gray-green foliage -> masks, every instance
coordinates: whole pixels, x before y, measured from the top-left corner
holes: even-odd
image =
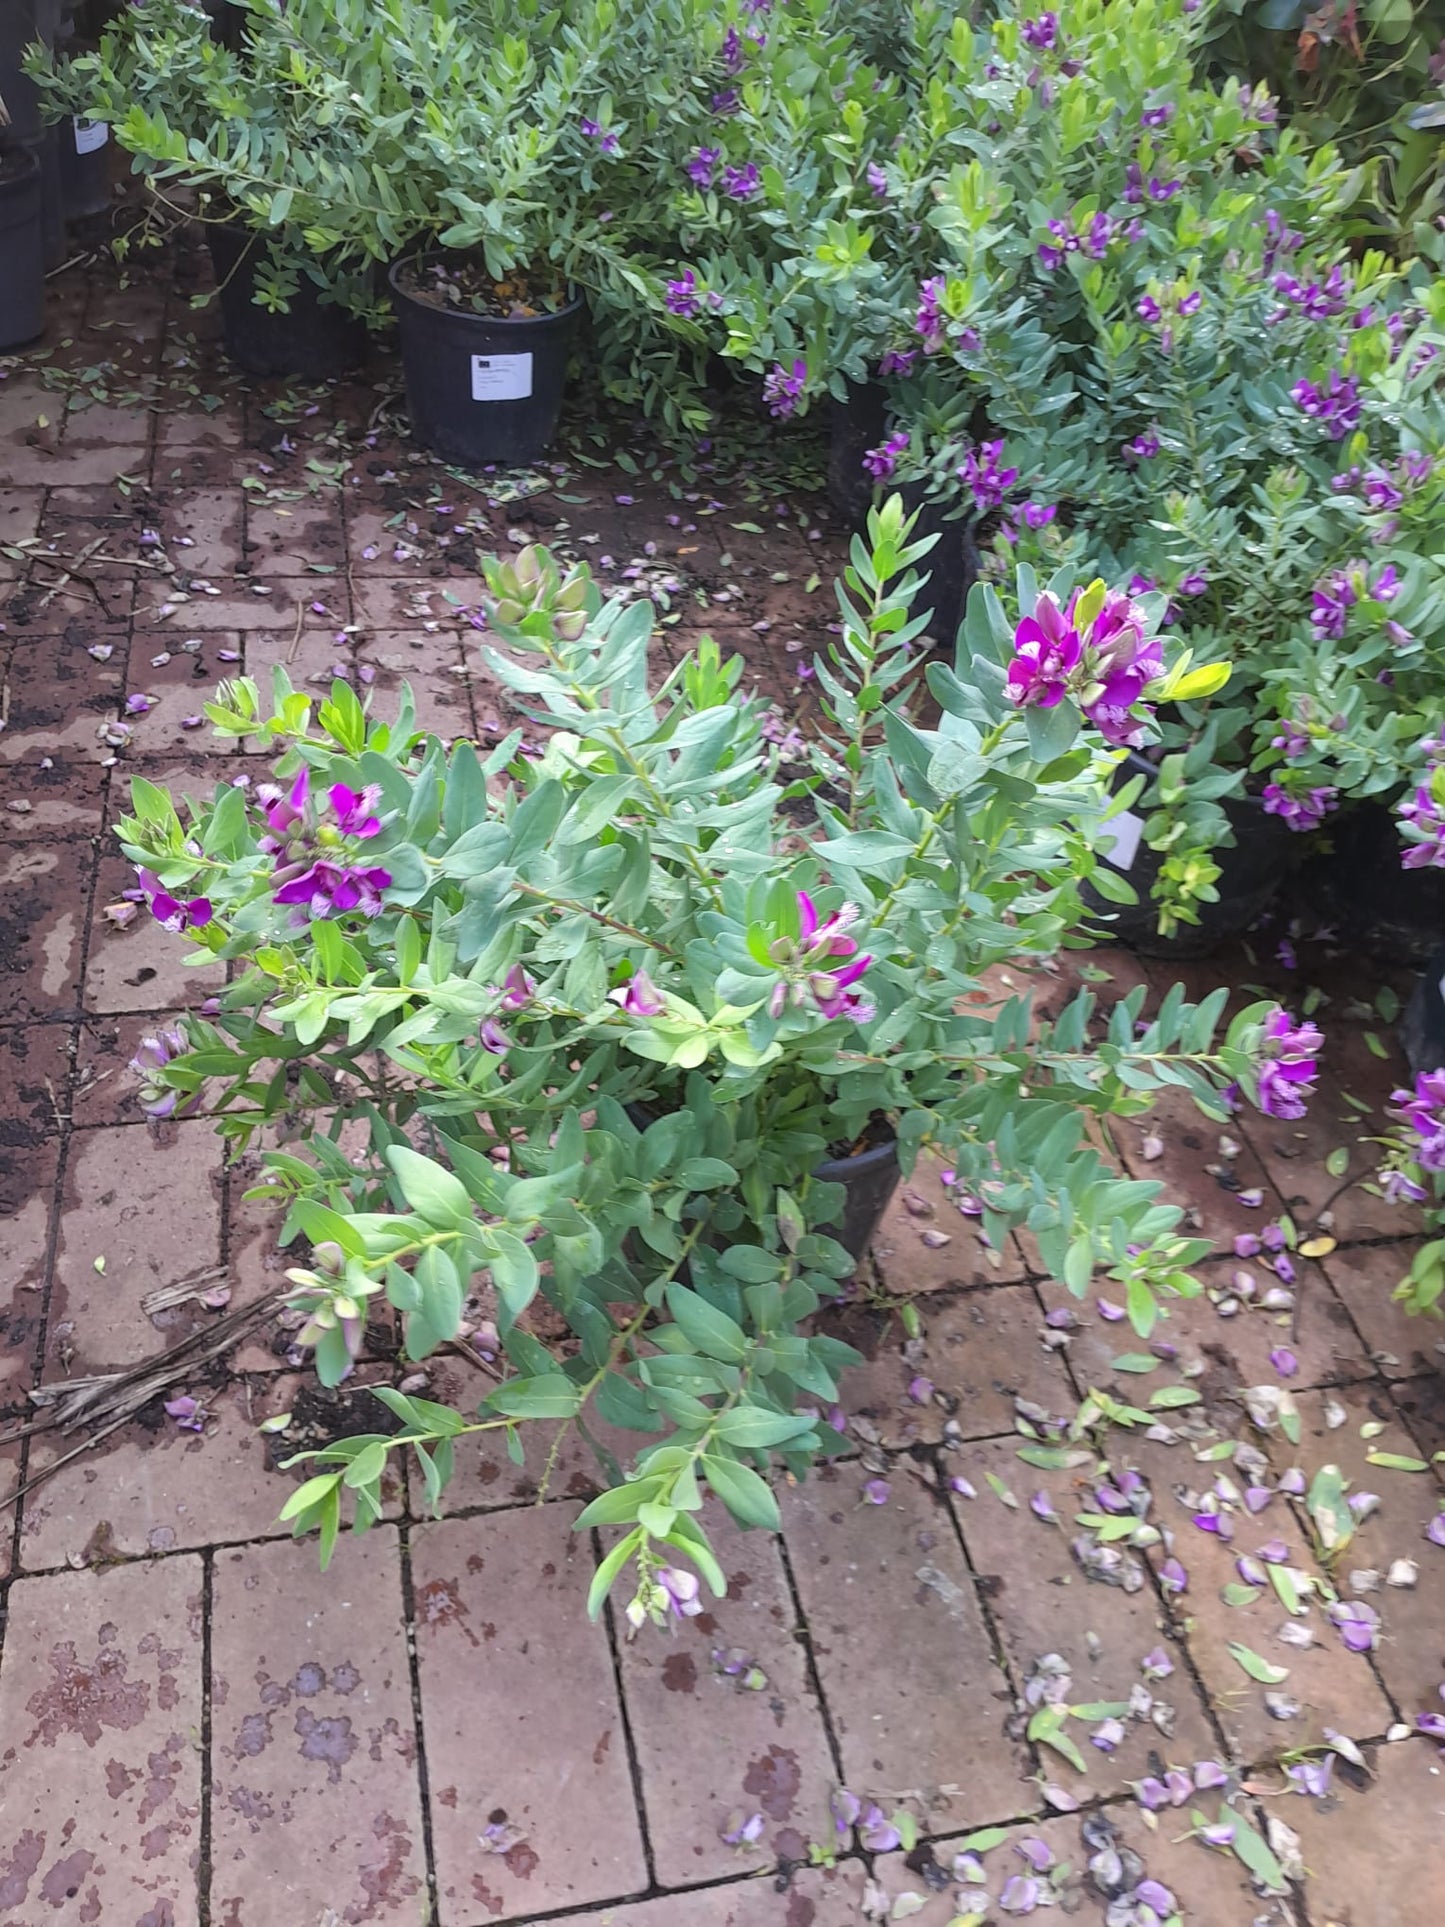
[[[564,577],[544,550],[488,567],[494,628],[506,642],[485,660],[548,732],[525,750],[518,730],[487,755],[419,733],[407,701],[396,724],[375,721],[341,682],[318,710],[278,672],[272,716],[247,681],[225,686],[208,712],[222,733],[272,738],[283,784],[373,786],[377,832],[351,852],[335,829],[315,832],[330,858],[383,866],[390,880],[376,916],[306,916],[275,902],[279,863],[254,800],[228,786],[181,818],[169,795],[138,779],[122,845],[168,892],[206,898],[211,915],[189,931],[198,953],[238,967],[216,1017],[188,1019],[189,1050],[159,1074],[186,1102],[205,1100],[237,1147],[282,1121],[301,1147],[269,1152],[262,1194],[287,1203],[284,1239],[308,1239],[312,1257],[292,1274],[323,1378],[349,1371],[369,1299],[385,1298],[401,1317],[408,1357],[422,1358],[456,1332],[469,1294],[490,1283],[509,1374],[472,1419],[388,1393],[404,1431],[337,1444],[286,1512],[333,1539],[350,1490],[359,1526],[376,1517],[387,1454],[411,1445],[435,1498],[460,1434],[495,1428],[519,1454],[526,1424],[605,1422],[658,1436],[585,1518],[630,1526],[599,1585],[636,1554],[643,1611],[655,1606],[658,1562],[677,1554],[713,1571],[696,1514],[707,1489],[748,1525],[776,1521],[765,1473],[775,1458],[797,1474],[839,1441],[823,1421],[851,1352],[806,1324],[852,1269],[832,1232],[842,1190],[813,1176],[820,1159],[886,1117],[907,1169],[925,1144],[947,1153],[996,1242],[1027,1225],[1051,1269],[1082,1295],[1098,1266],[1118,1280],[1145,1331],[1203,1251],[1153,1184],[1119,1176],[1096,1147],[1090,1120],[1145,1110],[1160,1087],[1182,1088],[1218,1114],[1218,1085],[1250,1074],[1261,1011],[1246,1012],[1217,1043],[1223,991],[1194,1006],[1174,989],[1146,1028],[1134,992],[1099,1030],[1089,992],[1048,1020],[984,975],[1006,960],[1048,959],[1076,932],[1109,798],[1109,758],[1070,705],[1020,712],[1003,693],[1013,627],[992,590],[975,591],[954,666],[929,672],[941,712],[931,728],[919,719],[912,602],[920,559],[896,499],[874,516],[839,589],[840,635],[817,666],[828,715],[805,778],[787,782],[732,663],[708,640],[649,690],[650,607],[602,600],[583,568]],[[808,937],[803,894],[871,957],[853,1004],[830,1016],[832,979],[797,962]],[[544,1346],[526,1316],[539,1293],[567,1325],[567,1343]]]

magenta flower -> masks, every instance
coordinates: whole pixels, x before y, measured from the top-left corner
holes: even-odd
[[[580,121],[579,130],[583,136],[597,141],[602,152],[607,155],[615,155],[619,150],[620,144],[616,134],[603,128],[596,120],[584,118]]]
[[[503,983],[503,993],[500,1001],[503,1008],[513,1010],[524,1008],[531,1001],[536,989],[535,982],[520,964],[514,964],[507,973]]]
[[[1353,577],[1364,568],[1362,564],[1354,564],[1348,569],[1336,570],[1313,587],[1311,622],[1321,635],[1333,640],[1342,640],[1346,632],[1349,611],[1358,599]]]
[[[1022,521],[1029,529],[1037,531],[1053,522],[1058,512],[1058,504],[1039,504],[1029,500],[1023,504],[1020,512]]]
[[[923,351],[927,356],[939,352],[946,344],[946,320],[941,305],[946,285],[944,276],[927,278],[921,284],[914,331],[922,338]]]
[[[479,1031],[479,1040],[483,1048],[491,1054],[499,1056],[505,1055],[511,1047],[512,1040],[493,1018],[489,1017],[481,1024]]]
[[[794,414],[807,380],[807,363],[802,359],[794,359],[791,373],[785,371],[780,363],[776,362],[764,381],[763,399],[775,419],[788,419]]]
[[[645,969],[639,967],[625,985],[618,986],[607,994],[629,1015],[650,1016],[661,1014],[665,1007],[664,1001]]]
[[[1297,1025],[1285,1009],[1277,1007],[1266,1024],[1263,1042],[1264,1060],[1259,1068],[1257,1105],[1264,1114],[1283,1119],[1296,1119],[1305,1115],[1305,1100],[1312,1095],[1317,1074],[1317,1054],[1324,1044],[1323,1034],[1309,1021]],[[1283,1364],[1276,1367],[1289,1376]]]
[[[1326,429],[1332,440],[1341,440],[1359,426],[1360,408],[1357,383],[1353,377],[1342,376],[1339,370],[1332,370],[1324,388],[1306,379],[1299,380],[1291,390],[1293,399],[1304,414],[1319,421]]]
[[[145,1115],[152,1118],[163,1118],[175,1115],[181,1100],[181,1092],[157,1082],[157,1073],[173,1060],[183,1055],[189,1047],[178,1025],[143,1038],[128,1066],[141,1080],[138,1102]],[[194,1097],[186,1101],[188,1109],[197,1101]]]
[[[705,190],[712,186],[716,167],[721,158],[721,149],[710,146],[703,146],[698,148],[686,166],[686,171],[694,184]]]
[[[355,866],[318,858],[296,875],[289,875],[273,895],[276,904],[302,906],[306,915],[319,919],[355,911],[367,917],[377,916],[383,907],[380,892],[391,885],[391,874],[383,868]]]
[[[138,879],[145,892],[152,915],[168,931],[178,934],[190,928],[200,928],[211,921],[213,913],[210,901],[202,896],[182,902],[171,894],[148,869],[137,870]]]
[[[699,311],[698,283],[692,269],[685,269],[680,277],[667,283],[664,300],[667,310],[674,315],[685,318],[694,317]]]
[[[808,986],[820,1011],[826,1018],[845,1017],[861,1023],[873,1015],[873,1008],[861,994],[852,990],[852,986],[860,979],[872,961],[871,955],[862,954],[835,971],[812,972],[808,978]]]
[[[1059,23],[1057,14],[1052,11],[1045,11],[1035,19],[1023,21],[1021,29],[1023,39],[1031,47],[1041,50],[1053,49],[1057,40]]]
[[[380,821],[374,812],[381,799],[380,786],[372,785],[359,792],[337,783],[328,790],[328,800],[338,828],[342,834],[364,839],[377,835],[382,827]]]
[[[724,192],[728,197],[741,202],[750,201],[761,192],[761,181],[758,167],[750,162],[740,167],[728,166],[724,168],[723,181]]]
[[[1281,783],[1271,782],[1265,786],[1261,797],[1266,813],[1280,816],[1291,831],[1304,832],[1316,828],[1335,807],[1338,790],[1328,786],[1312,787],[1302,793]]]
[[[1417,1073],[1413,1092],[1399,1088],[1392,1093],[1389,1115],[1410,1128],[1418,1141],[1412,1148],[1413,1156],[1422,1169],[1430,1172],[1445,1171],[1445,1068]]]
[[[1152,459],[1160,454],[1161,443],[1158,434],[1152,430],[1136,436],[1125,445],[1124,453],[1137,459],[1144,460]]]
[[[1445,867],[1445,812],[1436,801],[1429,782],[1417,785],[1413,798],[1397,805],[1397,814],[1406,830],[1406,846],[1402,859],[1403,868]]]
[[[977,510],[982,514],[1002,505],[1008,491],[1018,479],[1017,467],[999,468],[1004,448],[1003,440],[993,440],[967,450],[957,473],[959,479],[971,490]]]
[[[271,799],[265,813],[267,823],[273,837],[282,839],[292,827],[305,819],[309,794],[309,771],[304,765],[297,774],[288,796],[283,797],[268,785],[258,792],[263,800]],[[263,843],[262,848],[274,847]]]
[[[879,368],[880,376],[896,375],[905,376],[911,372],[918,353],[917,349],[887,350],[880,359]]]
[[[1019,707],[1055,707],[1065,696],[1069,674],[1077,667],[1082,651],[1082,642],[1055,598],[1047,590],[1039,595],[1033,613],[1020,621],[1015,632],[1013,661],[1009,664],[1006,694]]]
[[[877,481],[883,481],[892,477],[896,470],[898,456],[908,449],[910,438],[907,431],[899,430],[892,435],[880,446],[867,450],[862,459],[863,468]]]

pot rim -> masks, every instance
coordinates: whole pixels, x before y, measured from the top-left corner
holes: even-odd
[[[42,165],[38,151],[23,142],[10,147],[0,149],[0,194],[27,185],[41,172]],[[3,171],[6,163],[18,159],[25,163],[17,173],[7,174]]]
[[[585,305],[585,296],[577,291],[566,306],[553,312],[524,317],[483,315],[459,309],[437,308],[400,285],[397,277],[401,270],[446,255],[448,249],[420,249],[398,257],[388,269],[388,284],[394,296],[429,314],[489,326],[522,330],[569,319],[581,311]]]

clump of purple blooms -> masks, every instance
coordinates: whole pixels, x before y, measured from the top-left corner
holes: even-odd
[[[1021,30],[1025,43],[1038,50],[1048,50],[1053,48],[1057,42],[1059,22],[1057,14],[1052,11],[1045,11],[1035,19],[1023,21]]]
[[[763,386],[763,399],[774,419],[785,420],[793,416],[807,381],[807,365],[804,359],[795,359],[790,373],[779,363],[774,365],[765,378]]]
[[[1003,440],[992,440],[968,450],[957,472],[958,477],[971,491],[976,509],[982,514],[1002,506],[1008,491],[1018,479],[1019,470],[1015,467],[1002,468],[1000,464],[1004,449]]]
[[[1160,639],[1146,635],[1144,615],[1131,597],[1116,590],[1107,594],[1094,617],[1081,631],[1076,620],[1082,599],[1077,592],[1065,610],[1047,590],[1038,596],[1033,612],[1017,624],[1014,640],[1014,655],[1007,672],[1007,695],[1018,707],[1055,707],[1067,694],[1074,697],[1089,720],[1112,745],[1132,747],[1143,741],[1148,716],[1136,712],[1149,684],[1164,672]]]
[[[866,451],[862,459],[863,468],[877,481],[886,481],[895,474],[899,457],[909,448],[910,437],[906,430],[897,430],[880,445]]]
[[[850,933],[863,914],[858,906],[846,902],[821,921],[811,897],[804,891],[797,892],[799,937],[780,936],[769,947],[769,958],[782,974],[770,998],[769,1011],[777,1019],[790,1005],[802,1006],[810,999],[825,1018],[843,1017],[860,1024],[869,1020],[875,1012],[863,993],[854,988],[873,960],[870,954],[860,953],[858,943]]]
[[[1336,806],[1338,790],[1329,786],[1306,787],[1287,779],[1285,783],[1271,782],[1264,787],[1262,798],[1266,813],[1281,817],[1289,829],[1297,833],[1315,829]]]
[[[1258,1073],[1257,1104],[1263,1114],[1290,1121],[1305,1116],[1305,1100],[1312,1095],[1317,1074],[1317,1054],[1325,1042],[1319,1029],[1307,1020],[1299,1024],[1282,1008],[1276,1008],[1266,1023],[1263,1044],[1264,1058]]]
[[[199,897],[184,901],[178,899],[165,888],[151,871],[139,867],[137,874],[139,882],[146,895],[153,916],[170,932],[178,934],[189,928],[199,928],[209,923],[213,914],[210,899]]]
[[[1331,371],[1327,381],[1323,386],[1302,378],[1291,389],[1293,399],[1304,414],[1319,421],[1326,429],[1332,440],[1341,440],[1359,426],[1361,412],[1357,382],[1354,377],[1344,375],[1337,369]]]
[[[683,318],[695,317],[699,311],[699,296],[697,279],[692,269],[685,269],[678,278],[668,282],[665,291],[665,306],[670,313]]]
[[[1413,1157],[1422,1169],[1431,1172],[1445,1171],[1445,1070],[1437,1069],[1416,1074],[1414,1091],[1398,1089],[1392,1093],[1390,1115],[1408,1127],[1417,1140],[1411,1147]]]
[[[381,791],[375,786],[357,792],[342,784],[331,785],[319,808],[309,794],[309,769],[302,767],[288,794],[269,784],[259,787],[256,795],[266,807],[268,834],[259,839],[259,847],[276,858],[274,901],[279,905],[296,907],[298,922],[354,912],[373,918],[382,909],[381,891],[391,885],[391,874],[383,867],[356,862],[346,844],[367,841],[379,834],[382,825],[376,813]]]

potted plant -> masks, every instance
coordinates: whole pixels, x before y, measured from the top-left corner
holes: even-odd
[[[337,85],[298,39],[306,11],[258,1],[247,10],[245,33],[238,49],[215,42],[206,13],[179,0],[146,0],[145,6],[125,9],[107,25],[93,51],[54,58],[34,49],[28,66],[51,116],[109,129],[164,207],[178,188],[191,189],[212,255],[228,353],[248,373],[324,378],[356,365],[366,354],[366,320],[381,314],[372,269],[388,234],[398,247],[409,233],[398,192],[395,219],[368,211],[376,196],[327,108]],[[400,176],[394,157],[377,153],[371,157]],[[358,242],[356,230],[364,213],[369,246]]]
[[[0,353],[35,339],[43,331],[45,274],[40,160],[31,149],[6,138],[10,123],[4,100],[0,96]]]
[[[1196,1284],[1186,1266],[1205,1252],[1152,1184],[1121,1180],[1094,1149],[1090,1121],[1144,1110],[1166,1082],[1222,1116],[1220,1086],[1236,1082],[1272,1114],[1301,1115],[1318,1034],[1261,1004],[1214,1039],[1225,992],[1192,1006],[1175,991],[1146,1026],[1134,992],[1096,1034],[1088,992],[1042,1023],[1023,995],[983,1011],[979,978],[1004,959],[1046,959],[1071,938],[1113,804],[1096,718],[1135,713],[1194,674],[1183,660],[1167,668],[1145,612],[1101,583],[1019,581],[1018,619],[986,588],[975,590],[954,667],[930,667],[938,727],[917,720],[914,595],[921,552],[894,497],[873,517],[840,589],[841,637],[815,665],[827,715],[807,779],[785,783],[758,702],[737,696],[740,669],[707,640],[649,691],[650,607],[601,599],[587,574],[534,549],[486,569],[494,630],[509,644],[487,667],[531,706],[536,725],[485,754],[421,735],[406,699],[395,723],[370,718],[344,683],[317,709],[278,672],[271,715],[250,682],[225,685],[208,713],[223,734],[267,736],[282,754],[273,786],[226,787],[182,816],[167,793],[138,778],[120,834],[156,918],[237,972],[215,1015],[185,1019],[185,1049],[148,1055],[149,1102],[208,1106],[238,1148],[284,1115],[299,1147],[269,1154],[261,1194],[285,1202],[301,1334],[328,1383],[349,1373],[370,1317],[389,1304],[414,1360],[450,1339],[463,1317],[495,1316],[507,1373],[475,1417],[382,1389],[402,1430],[338,1443],[284,1507],[299,1532],[319,1526],[328,1552],[347,1491],[369,1524],[388,1453],[412,1448],[434,1500],[463,1434],[499,1430],[519,1454],[530,1421],[605,1422],[652,1436],[631,1471],[582,1516],[624,1528],[598,1576],[593,1608],[630,1561],[638,1580],[629,1614],[647,1616],[680,1560],[722,1585],[698,1512],[707,1489],[743,1524],[777,1524],[766,1474],[774,1456],[796,1473],[840,1442],[822,1419],[850,1351],[810,1323],[854,1267],[838,1229],[861,1182],[938,1146],[994,1241],[1027,1224],[1049,1266],[1081,1296],[1102,1266],[1144,1333]],[[346,1120],[364,1125],[365,1152],[340,1149]]]

